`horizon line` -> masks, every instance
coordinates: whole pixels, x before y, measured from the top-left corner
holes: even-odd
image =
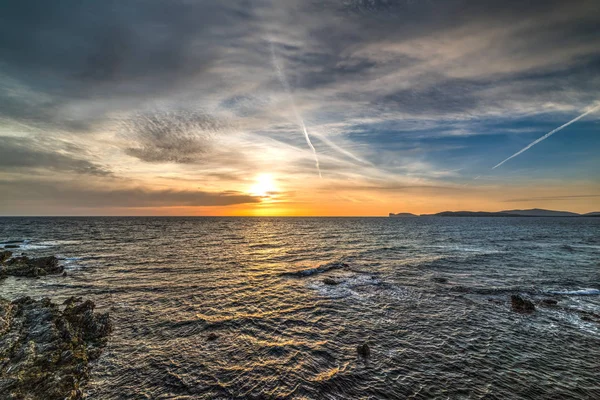
[[[428,213],[394,212],[390,212],[384,215],[191,215],[187,214],[175,215],[162,215],[158,214],[136,215],[127,214],[113,215],[0,215],[0,218],[133,218],[144,217],[167,218],[389,218],[390,214],[411,214],[418,217],[423,216],[436,216],[436,214],[447,212],[461,212],[484,213],[499,213],[509,211],[519,211],[538,210],[556,212],[560,212],[577,214],[573,216],[585,216],[591,213],[600,213],[600,211],[577,212],[564,210],[555,210],[547,209],[534,208],[530,209],[521,209],[490,211],[483,211],[479,210],[475,211],[462,209],[458,210],[446,210]],[[514,216],[519,218],[519,215]]]

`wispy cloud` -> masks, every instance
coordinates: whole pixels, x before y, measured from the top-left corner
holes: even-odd
[[[579,199],[583,199],[596,198],[600,197],[600,194],[588,194],[584,195],[574,195],[552,196],[541,197],[519,198],[503,200],[505,202],[532,202],[547,201],[545,200],[552,201],[570,201]]]

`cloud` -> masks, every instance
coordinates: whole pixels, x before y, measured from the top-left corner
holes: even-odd
[[[260,198],[237,192],[210,192],[199,190],[153,190],[141,187],[130,187],[113,189],[105,187],[90,187],[70,183],[46,182],[31,180],[14,181],[0,180],[0,190],[3,194],[0,204],[1,209],[9,209],[15,206],[15,202],[22,202],[28,205],[34,204],[43,208],[48,206],[73,207],[102,208],[129,207],[201,206],[226,206],[230,205],[256,203],[260,202]]]
[[[143,161],[155,163],[159,162],[190,163],[200,162],[202,155],[207,153],[211,148],[212,136],[225,128],[225,124],[213,117],[199,112],[163,112],[159,111],[151,113],[140,113],[119,122],[120,131],[122,135],[135,142],[136,146],[127,148],[126,153]]]
[[[536,202],[548,200],[553,201],[570,201],[580,199],[584,199],[595,198],[600,197],[600,194],[585,194],[583,195],[574,195],[552,196],[539,197],[523,198],[519,198],[503,200],[503,202]]]
[[[111,176],[112,172],[107,168],[98,164],[73,156],[72,154],[59,152],[54,149],[44,149],[40,147],[40,143],[29,138],[0,136],[0,167],[4,172],[12,170],[17,171],[32,170],[30,169],[44,170],[48,169],[64,173],[88,174],[103,177]]]
[[[431,186],[442,186],[463,172],[452,172],[469,165],[477,155],[488,160],[504,150],[499,140],[517,141],[533,122],[553,123],[592,103],[600,90],[600,21],[597,14],[597,1],[169,0],[62,1],[58,5],[43,0],[25,0],[5,6],[0,14],[0,117],[2,134],[17,136],[24,130],[37,136],[35,140],[8,143],[2,161],[4,170],[52,169],[76,179],[94,175],[94,181],[115,179],[110,174],[147,183],[157,176],[206,178],[205,185],[212,185],[220,179],[238,183],[266,170],[310,186],[314,165],[310,151],[297,133],[294,112],[270,62],[269,38],[272,38],[299,113],[314,137],[324,175],[330,180],[375,178],[385,182],[403,182],[418,177]],[[78,149],[68,149],[48,138],[68,138]],[[464,168],[464,175],[479,175]]]
[[[26,0],[5,6],[0,14],[0,86],[10,86],[11,92],[0,95],[1,115],[46,126],[80,131],[91,128],[114,111],[136,108],[150,97],[161,97],[190,87],[190,83],[198,81],[197,89],[202,86],[203,78],[210,79],[210,71],[220,57],[224,43],[217,40],[215,31],[227,25],[232,36],[244,34],[238,30],[248,29],[246,8],[239,4],[224,5],[216,1],[198,3],[175,1],[168,4],[158,0],[85,2],[67,0],[58,5],[52,5],[42,0]]]

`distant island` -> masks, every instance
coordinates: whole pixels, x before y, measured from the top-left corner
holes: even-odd
[[[437,216],[448,217],[513,217],[517,216],[522,217],[600,217],[600,212],[593,212],[582,214],[571,212],[540,209],[534,208],[536,209],[518,210],[506,210],[495,212],[473,211],[445,211],[433,214],[424,214],[418,215],[410,213],[389,213],[389,217],[396,218]]]

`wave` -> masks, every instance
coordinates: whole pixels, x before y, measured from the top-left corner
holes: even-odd
[[[283,244],[269,243],[260,243],[258,244],[251,244],[247,247],[254,249],[276,249],[284,247],[284,245]]]
[[[551,291],[547,292],[550,294],[559,295],[566,295],[583,296],[600,295],[600,290],[596,289],[588,288],[587,289],[569,290],[561,290]]]
[[[1,245],[18,244],[22,243],[25,240],[7,240],[9,241],[4,241],[0,243]]]

